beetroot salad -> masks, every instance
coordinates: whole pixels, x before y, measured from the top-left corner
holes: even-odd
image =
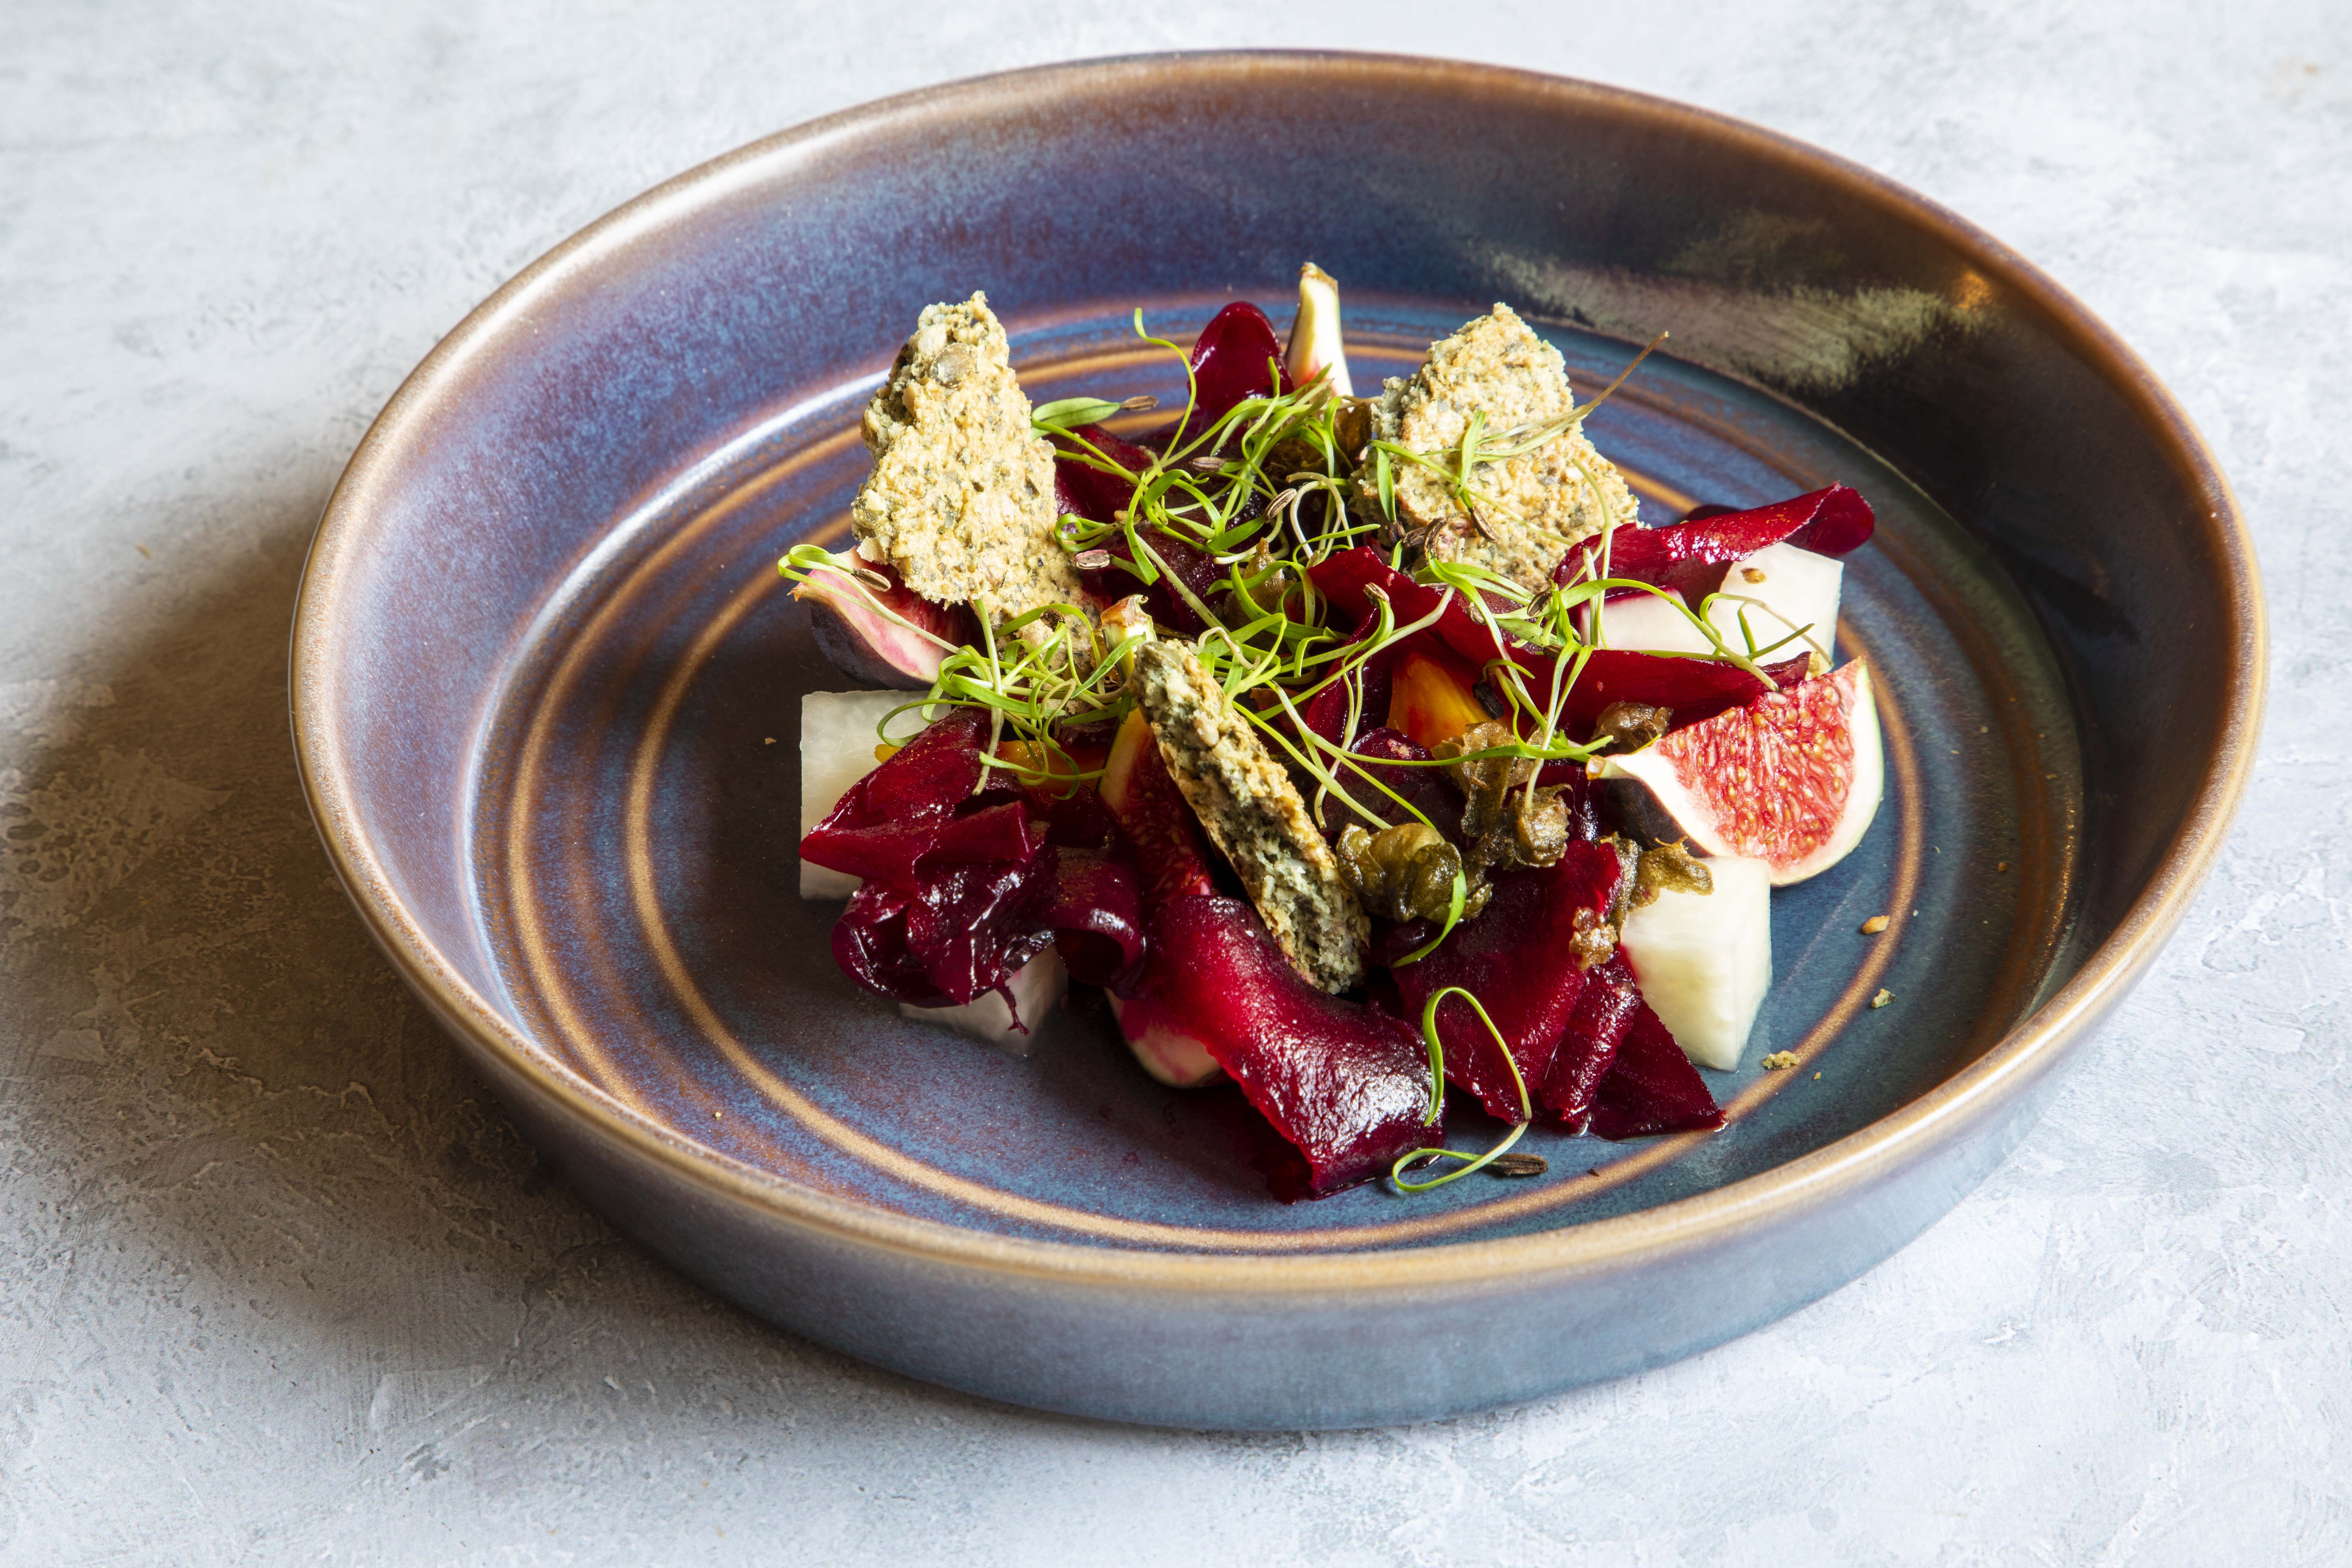
[[[862,423],[875,465],[852,510],[852,549],[797,548],[782,563],[827,656],[859,689],[810,694],[803,709],[803,894],[847,900],[831,939],[841,970],[872,995],[1016,1051],[1071,989],[1103,997],[1140,1067],[1173,1090],[1236,1086],[1293,1152],[1269,1175],[1277,1197],[1321,1196],[1370,1180],[1415,1193],[1472,1173],[1540,1173],[1542,1159],[1508,1151],[1533,1121],[1613,1140],[1715,1130],[1724,1120],[1701,1071],[1736,1068],[1771,979],[1770,889],[1818,874],[1853,849],[1878,807],[1885,772],[1869,668],[1834,658],[1842,557],[1871,538],[1872,509],[1845,487],[1645,527],[1633,489],[1584,433],[1624,377],[1580,401],[1559,352],[1502,304],[1437,342],[1413,374],[1360,390],[1348,374],[1335,280],[1309,264],[1287,341],[1255,305],[1226,306],[1189,348],[1144,336],[1186,371],[1182,406],[1113,395],[1029,404],[985,295],[925,309]],[[1447,1089],[1510,1127],[1492,1149],[1445,1147]]]

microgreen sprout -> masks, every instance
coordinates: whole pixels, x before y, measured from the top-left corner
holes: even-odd
[[[1432,1079],[1431,1100],[1423,1125],[1433,1125],[1441,1114],[1444,1087],[1444,1053],[1436,1026],[1437,1009],[1448,996],[1458,995],[1469,1004],[1492,1036],[1512,1074],[1519,1096],[1520,1118],[1499,1142],[1481,1155],[1439,1147],[1418,1147],[1400,1156],[1391,1167],[1390,1181],[1402,1192],[1419,1193],[1433,1189],[1480,1170],[1508,1151],[1521,1139],[1532,1119],[1532,1105],[1526,1080],[1503,1036],[1475,994],[1461,986],[1446,986],[1432,994],[1423,1009],[1422,1028],[1429,1053]],[[1427,1157],[1465,1162],[1461,1168],[1423,1182],[1408,1181],[1403,1173],[1407,1165]]]
[[[1491,491],[1499,467],[1539,450],[1607,403],[1664,338],[1652,340],[1598,395],[1549,418],[1496,429],[1474,411],[1454,444],[1429,452],[1364,434],[1364,404],[1335,395],[1325,372],[1286,392],[1279,363],[1268,361],[1263,390],[1207,418],[1185,350],[1148,331],[1139,310],[1132,323],[1140,342],[1174,358],[1186,377],[1183,405],[1156,450],[1098,434],[1115,417],[1155,408],[1153,398],[1063,397],[1034,407],[1031,425],[1064,465],[1103,477],[1117,500],[1107,517],[1059,516],[1053,539],[1086,574],[1125,573],[1135,581],[1109,592],[1139,595],[1108,615],[1061,603],[1001,619],[977,604],[978,646],[958,647],[888,608],[889,581],[849,555],[799,545],[779,563],[785,577],[846,597],[944,653],[930,689],[893,712],[977,707],[991,718],[982,779],[1065,789],[1101,777],[1100,746],[1136,704],[1129,685],[1132,639],[1152,635],[1139,590],[1160,586],[1202,624],[1192,648],[1235,709],[1307,786],[1313,820],[1343,812],[1378,832],[1406,817],[1434,828],[1427,815],[1386,781],[1394,768],[1441,768],[1495,757],[1528,762],[1527,803],[1547,763],[1586,764],[1611,742],[1570,737],[1569,698],[1592,657],[1609,647],[1601,606],[1611,596],[1642,593],[1665,601],[1690,622],[1706,650],[1671,656],[1728,664],[1763,678],[1763,661],[1795,642],[1812,644],[1810,626],[1775,637],[1777,615],[1743,595],[1717,592],[1695,608],[1668,588],[1611,574],[1612,542],[1622,518],[1590,460],[1571,456],[1574,480],[1598,506],[1600,531],[1574,545],[1569,581],[1533,589],[1469,561],[1444,561],[1401,527],[1398,491],[1407,475],[1434,482],[1468,529],[1491,540],[1498,527],[1526,528]],[[1370,669],[1381,656],[1464,614],[1479,628],[1484,681],[1499,700],[1509,741],[1438,759],[1368,758],[1355,750],[1358,735],[1385,716],[1367,712]],[[1477,996],[1451,985],[1430,999],[1421,1017],[1433,1074],[1427,1124],[1438,1121],[1445,1086],[1436,1011],[1446,997],[1463,997],[1502,1047],[1518,1089],[1521,1121],[1486,1154],[1418,1148],[1396,1162],[1390,1177],[1401,1192],[1423,1192],[1487,1165],[1518,1141],[1533,1113],[1528,1086]],[[1406,619],[1377,586],[1369,587],[1370,624],[1350,627],[1317,589],[1310,571],[1335,553],[1365,542],[1438,595],[1434,609]],[[1428,941],[1391,967],[1423,961],[1461,925],[1473,888],[1457,869],[1444,917]],[[1345,703],[1336,739],[1307,722],[1307,708],[1337,689]],[[1431,1181],[1408,1181],[1404,1167],[1428,1156],[1463,1163]],[[1717,605],[1729,605],[1730,634],[1716,624]]]

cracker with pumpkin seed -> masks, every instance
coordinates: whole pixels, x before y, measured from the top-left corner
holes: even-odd
[[[1011,367],[1008,337],[981,292],[962,303],[929,305],[864,416],[861,431],[876,465],[852,504],[852,526],[869,557],[888,562],[912,591],[942,605],[984,600],[997,616],[1009,616],[1052,603],[1081,603],[1079,578],[1054,536],[1056,521],[1052,449],[1031,426],[1031,406]]]
[[[1342,875],[1338,861],[1290,777],[1192,650],[1179,642],[1148,641],[1134,653],[1137,696],[1171,775],[1211,837],[1236,870],[1268,931],[1301,974],[1325,991],[1341,991],[1363,981],[1370,920]]]
[[[1560,424],[1577,406],[1561,354],[1503,304],[1432,345],[1427,361],[1410,379],[1390,379],[1371,407],[1372,436],[1400,446],[1427,461],[1391,459],[1398,524],[1428,560],[1472,563],[1538,592],[1549,585],[1550,573],[1571,545],[1599,533],[1607,521],[1628,527],[1636,521],[1636,500],[1620,472],[1583,437],[1580,422]],[[1369,464],[1358,479],[1368,503],[1378,505],[1378,487]],[[1469,480],[1460,482],[1465,442],[1475,417]]]

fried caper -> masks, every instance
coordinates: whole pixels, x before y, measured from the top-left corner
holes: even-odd
[[[1631,701],[1619,701],[1607,705],[1596,718],[1592,739],[1609,752],[1622,753],[1642,750],[1662,738],[1672,721],[1671,709]]]
[[[1654,902],[1662,890],[1710,896],[1713,890],[1712,874],[1704,863],[1690,855],[1681,843],[1658,845],[1642,851],[1635,878],[1634,904],[1643,907]]]
[[[1415,821],[1374,834],[1356,824],[1343,830],[1337,847],[1337,857],[1344,878],[1370,912],[1398,921],[1420,918],[1444,921],[1451,907],[1454,887],[1463,869],[1460,853],[1430,826]]]

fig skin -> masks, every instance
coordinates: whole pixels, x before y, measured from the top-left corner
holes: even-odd
[[[884,618],[841,580],[820,572],[794,587],[792,596],[807,605],[811,631],[820,651],[841,673],[869,687],[926,691],[932,684],[948,649]],[[853,550],[833,557],[843,570],[877,575],[886,585],[870,591],[892,612],[952,645],[968,646],[977,636],[977,627],[968,605],[939,605],[907,589],[888,564],[871,562]]]

